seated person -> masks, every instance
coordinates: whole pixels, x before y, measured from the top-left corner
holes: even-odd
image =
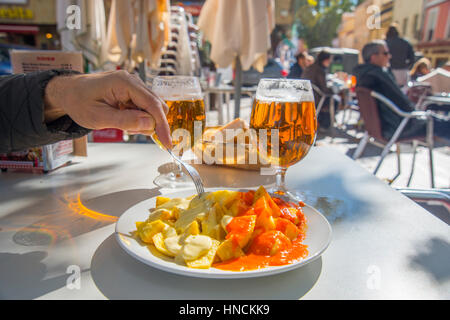
[[[306,68],[302,74],[302,78],[310,80],[312,84],[318,87],[324,94],[329,95],[333,94],[331,88],[328,88],[327,85],[326,75],[327,75],[326,69],[330,66],[331,62],[331,54],[324,50],[319,53],[315,62]],[[330,128],[329,102],[329,98],[327,98],[324,103],[318,118],[319,126],[323,128]],[[317,92],[314,92],[314,97],[317,106],[321,98]]]
[[[417,79],[418,82],[426,83],[431,85],[432,90],[433,94],[437,94],[439,95],[442,93],[448,93],[450,86],[450,73],[444,69],[439,67],[435,69],[429,73]]]
[[[300,52],[300,53],[296,55],[296,63],[293,64],[287,77],[289,79],[300,79],[303,71],[306,67],[307,65],[306,54],[302,52]]]
[[[402,91],[396,83],[395,79],[387,68],[389,65],[390,53],[384,40],[376,40],[365,45],[362,51],[363,60],[366,63],[356,66],[353,73],[357,78],[357,86],[367,88],[383,95],[392,101],[398,107],[402,110],[408,112],[414,111],[414,105]],[[386,141],[390,139],[400,124],[403,118],[382,103],[377,100],[381,124],[382,133]],[[411,119],[403,131],[400,137],[402,139],[417,137],[422,137],[426,135],[426,121],[418,119]],[[435,117],[434,126],[434,134],[450,141],[450,122]]]
[[[417,79],[418,78],[430,73],[431,69],[431,62],[426,58],[420,58],[414,65],[410,72],[410,76],[412,81],[416,81]]]
[[[443,69],[449,72],[450,72],[450,61],[447,61],[442,67]]]
[[[308,54],[306,58],[306,67],[307,67],[311,65],[315,62],[315,58],[312,56]]]

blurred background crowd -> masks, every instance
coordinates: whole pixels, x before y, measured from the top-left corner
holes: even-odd
[[[450,2],[430,0],[342,0],[275,0],[275,27],[272,32],[270,55],[287,75],[298,53],[312,50],[319,47],[329,47],[343,49],[332,59],[330,71],[334,72],[349,68],[342,54],[351,54],[356,52],[348,49],[361,51],[364,45],[372,40],[385,38],[389,27],[395,22],[400,36],[410,43],[414,51],[414,61],[409,61],[408,68],[412,68],[414,62],[423,57],[427,58],[426,63],[428,70],[445,66],[450,57],[450,27],[449,18]],[[66,7],[72,3],[83,3],[83,1],[49,0],[26,0],[22,1],[0,0],[0,46],[1,58],[0,73],[8,73],[8,49],[22,47],[50,50],[63,49],[68,44],[64,36],[64,19],[60,21]],[[104,47],[108,33],[108,23],[115,12],[110,10],[114,0],[94,1],[89,2],[96,3],[95,14],[95,36],[99,46]],[[169,5],[182,7],[190,15],[192,24],[196,24],[205,0],[176,1],[171,0]],[[203,66],[210,66],[208,44],[200,36],[197,41]],[[87,55],[87,59],[91,64],[91,69],[102,67],[94,61]],[[92,26],[83,24],[79,34]],[[85,12],[82,5],[83,15],[90,14]],[[91,54],[97,54],[94,49]]]

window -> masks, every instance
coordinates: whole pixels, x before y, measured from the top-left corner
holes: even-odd
[[[450,20],[448,17],[447,20],[447,29],[445,37],[446,39],[450,39]],[[450,14],[450,10],[449,8],[449,12]]]
[[[414,16],[412,29],[413,31],[413,35],[415,39],[419,39],[419,32],[420,32],[418,27],[418,23],[419,15],[417,14]]]
[[[440,7],[434,7],[428,11],[428,15],[427,24],[425,31],[424,38],[425,41],[432,41],[433,39],[434,33],[436,26],[439,8]]]
[[[406,36],[407,30],[408,21],[408,17],[407,17],[403,19],[402,34],[403,37]]]

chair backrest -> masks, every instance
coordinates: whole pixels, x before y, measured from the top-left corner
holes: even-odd
[[[375,99],[371,94],[372,90],[362,87],[357,87],[356,90],[357,100],[358,98],[358,104],[361,116],[364,121],[366,129],[369,135],[376,139],[381,141],[385,141],[385,140],[382,134],[381,123],[377,103]]]
[[[311,85],[314,92],[321,97],[325,95],[324,94],[316,85],[311,82]]]
[[[432,89],[431,85],[424,83],[414,83],[408,90],[407,95],[409,99],[410,100],[418,106],[420,106],[423,99],[427,96],[432,94]]]

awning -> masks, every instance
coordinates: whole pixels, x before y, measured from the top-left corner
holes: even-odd
[[[37,34],[39,31],[39,27],[37,26],[23,25],[4,25],[0,24],[0,32],[18,33],[25,34]]]

